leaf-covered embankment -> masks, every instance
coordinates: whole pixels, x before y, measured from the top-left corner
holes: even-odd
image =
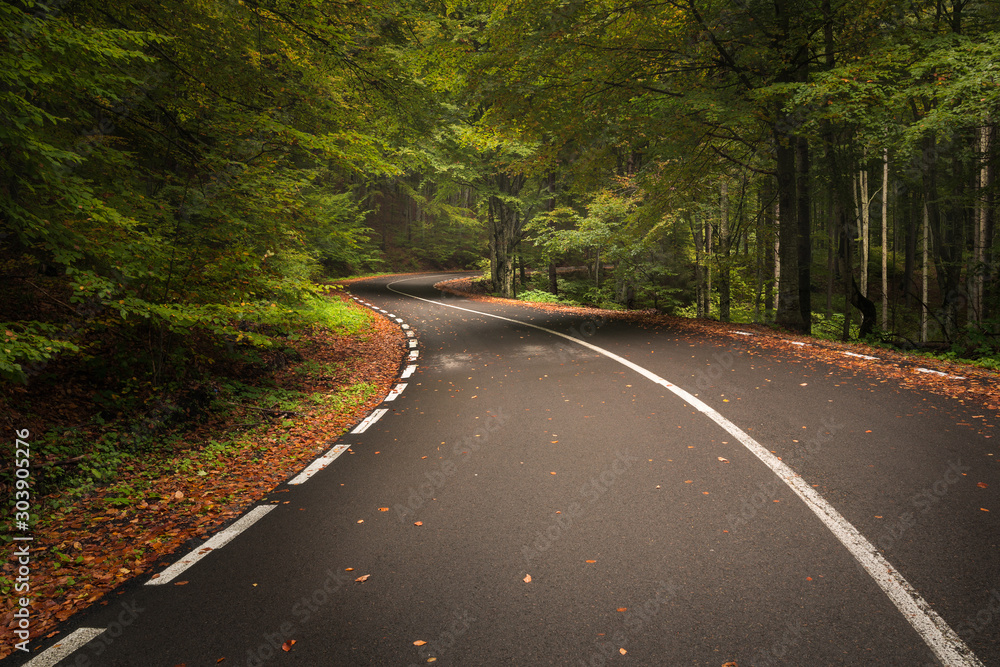
[[[39,515],[32,529],[31,611],[33,640],[52,635],[58,624],[93,603],[107,604],[107,595],[126,580],[148,573],[177,558],[172,555],[193,541],[210,535],[305,466],[383,398],[396,378],[404,352],[404,336],[397,326],[354,305],[366,319],[363,333],[349,333],[316,326],[288,344],[300,357],[256,385],[241,383],[242,394],[230,391],[210,417],[169,435],[169,447],[121,458],[113,483],[52,493],[32,501]],[[45,387],[5,386],[0,407],[5,422],[40,433],[53,424],[40,415],[57,415],[69,431],[74,421],[87,421],[92,406],[81,387],[69,382]],[[2,545],[0,626],[11,632],[15,624],[13,582],[12,543]],[[32,482],[54,470],[78,464],[36,460]],[[0,659],[13,651],[11,643],[0,645]],[[90,437],[101,438],[99,431],[92,431]],[[12,536],[9,525],[2,535]],[[13,497],[5,487],[3,497]],[[4,485],[13,477],[5,474]]]

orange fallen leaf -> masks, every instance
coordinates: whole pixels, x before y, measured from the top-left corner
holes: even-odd
[[[988,488],[988,484],[983,482],[978,482],[977,485],[980,488]]]
[[[720,456],[721,457],[717,457],[717,460],[724,463],[730,463],[730,461],[729,460],[725,458]]]
[[[389,511],[389,508],[387,507],[382,507],[378,508],[380,512],[385,512]]]
[[[596,563],[596,560],[587,560],[586,563],[591,563],[589,564]]]
[[[619,612],[623,612],[627,611],[627,607],[621,607],[616,609]]]
[[[627,653],[626,649],[622,648],[620,648],[619,651],[621,655],[625,655]]]
[[[413,525],[418,526],[422,526],[423,524],[423,522],[421,521],[417,521],[413,523],[415,524]]]
[[[292,651],[291,650],[292,646],[296,643],[296,640],[292,639],[287,641],[282,644],[282,650],[286,652]]]
[[[366,574],[361,576],[354,580],[357,582],[362,583],[366,581],[371,575],[370,574]]]
[[[216,662],[216,664],[223,662],[226,658],[224,657],[220,657]]]
[[[556,472],[550,472],[551,475],[556,475]]]
[[[985,508],[980,508],[980,510],[986,512],[988,512],[991,511]]]
[[[360,524],[364,522],[364,521],[365,520],[361,519],[356,522],[359,524]]]
[[[422,646],[426,644],[427,642],[423,640],[417,640],[413,642],[413,645],[418,646]]]
[[[525,583],[529,583],[533,580],[532,579],[530,574],[526,574],[523,580]]]
[[[694,482],[693,481],[693,480],[685,480],[684,484],[685,483],[689,484]]]
[[[355,570],[354,569],[353,567],[349,567],[344,569],[348,572]]]
[[[190,582],[186,580],[184,581],[175,582],[174,586],[175,585],[178,586],[185,585],[189,583]]]

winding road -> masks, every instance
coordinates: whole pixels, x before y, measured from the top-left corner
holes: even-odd
[[[16,664],[145,667],[185,665],[687,665],[759,667],[770,665],[1000,665],[1000,448],[992,426],[998,415],[959,401],[906,389],[873,373],[762,348],[750,336],[706,337],[590,316],[455,298],[432,287],[446,275],[376,278],[350,287],[356,298],[413,333],[399,384],[382,405],[325,456],[234,524],[154,578],[128,585],[115,603],[74,616],[52,649]]]

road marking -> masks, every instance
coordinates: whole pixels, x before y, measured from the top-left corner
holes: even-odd
[[[392,401],[396,399],[402,392],[406,388],[407,384],[405,383],[398,383],[396,387],[391,390],[384,400],[384,402]]]
[[[416,348],[418,344],[419,343],[415,340],[411,340],[407,342],[410,348]]]
[[[415,361],[419,356],[419,351],[417,350],[411,350],[408,357],[408,361]]]
[[[30,660],[24,667],[53,667],[59,662],[106,631],[102,628],[79,628],[64,639]]]
[[[325,468],[348,449],[349,445],[343,444],[338,444],[320,457],[315,460],[294,478],[287,483],[290,485],[298,485],[303,483],[316,473]]]
[[[950,379],[965,379],[965,376],[960,376],[950,375],[946,373],[939,371],[930,369],[922,368],[915,368],[916,372],[931,374],[946,377]]]
[[[402,324],[404,321],[403,319],[396,317],[395,319],[397,323],[398,323]]]
[[[359,434],[364,433],[367,429],[381,418],[389,409],[378,409],[374,411],[357,426],[351,433],[354,434]]]
[[[867,355],[850,352],[842,352],[843,355],[861,358],[871,360],[877,360],[880,358],[873,356]]]
[[[408,365],[401,375],[401,379],[406,379],[410,377],[414,372],[417,368],[417,365],[413,364]]]
[[[387,289],[401,295],[430,303],[501,320],[543,331],[590,349],[631,369],[655,383],[667,389],[715,422],[739,441],[778,476],[828,528],[866,570],[941,662],[950,667],[985,667],[955,632],[931,607],[904,577],[881,555],[876,547],[869,541],[828,502],[794,471],[750,436],[711,407],[693,395],[641,366],[605,349],[563,333],[518,320],[428,299],[393,289],[392,285],[426,277],[416,277],[387,284]]]
[[[217,533],[202,545],[196,548],[180,560],[174,563],[159,574],[159,576],[146,582],[146,585],[164,585],[213,551],[222,548],[242,532],[246,530],[269,512],[274,509],[275,505],[261,505],[254,508],[224,530]]]

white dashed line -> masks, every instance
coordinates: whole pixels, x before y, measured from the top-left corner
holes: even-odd
[[[408,343],[410,348],[416,348],[418,344],[419,343],[415,340],[409,340]]]
[[[848,356],[856,357],[871,360],[879,360],[878,357],[866,355],[844,351],[842,354]]]
[[[419,354],[419,350],[411,350],[409,354],[408,360],[410,361],[414,361],[418,358]]]
[[[886,560],[875,546],[797,473],[749,435],[701,400],[643,367],[605,349],[574,337],[530,323],[424,298],[395,290],[391,285],[420,278],[410,278],[388,284],[387,289],[402,295],[436,305],[443,306],[485,317],[489,317],[544,331],[582,346],[605,356],[627,367],[668,390],[716,423],[738,440],[781,479],[804,503],[844,546],[865,569],[942,663],[954,667],[985,667],[955,632],[906,579]]]
[[[735,331],[734,333],[738,334],[739,335],[750,336],[754,335],[752,333],[743,331]]]
[[[325,468],[350,447],[346,444],[338,444],[313,462],[287,484],[291,485],[298,485],[304,483],[316,473]]]
[[[162,585],[167,583],[210,553],[224,546],[276,507],[272,505],[262,505],[254,508],[227,528],[216,534],[203,544],[161,572],[158,577],[149,580],[145,585]]]
[[[417,365],[408,365],[401,375],[401,379],[406,379],[410,377],[414,373],[417,368]]]
[[[383,401],[387,402],[395,400],[406,387],[408,385],[405,383],[398,383],[389,393]]]
[[[355,434],[359,434],[363,433],[389,411],[384,408],[375,410],[350,433]]]
[[[915,368],[916,372],[938,375],[939,376],[946,377],[950,379],[967,379],[963,376],[958,376],[952,375],[939,371],[931,369],[921,368]]]
[[[23,666],[25,667],[53,667],[59,662],[106,631],[102,628],[79,628],[59,642],[35,657]]]

